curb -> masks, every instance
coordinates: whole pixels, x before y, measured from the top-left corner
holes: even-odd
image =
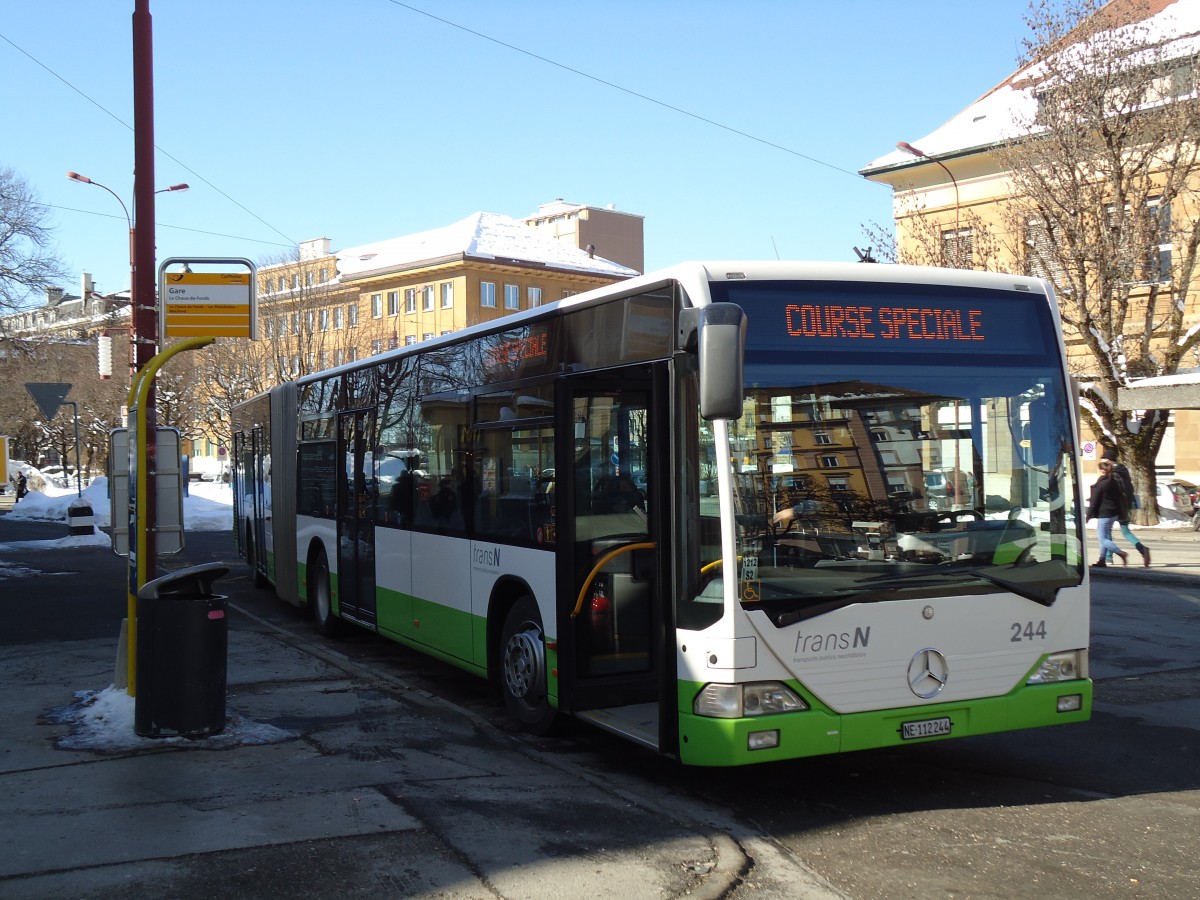
[[[1188,571],[1181,571],[1175,572],[1159,569],[1140,567],[1117,568],[1109,566],[1102,569],[1090,567],[1089,572],[1090,578],[1103,580],[1108,579],[1136,581],[1155,583],[1183,585],[1200,588],[1200,573]]]

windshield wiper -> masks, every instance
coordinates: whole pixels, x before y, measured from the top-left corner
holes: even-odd
[[[1053,606],[1059,589],[1073,583],[1080,583],[1071,580],[1066,563],[1060,560],[999,567],[993,567],[987,571],[977,567],[962,567],[916,572],[900,575],[886,575],[863,579],[860,583],[868,590],[898,590],[904,587],[920,586],[923,578],[933,585],[935,579],[965,575],[978,578],[1045,606]],[[1062,569],[1061,577],[1046,579],[1046,566]],[[1036,569],[1037,578],[1006,577],[1006,573],[1025,575],[1033,575]],[[854,591],[857,587],[846,587],[843,591]],[[895,582],[906,582],[902,586]]]

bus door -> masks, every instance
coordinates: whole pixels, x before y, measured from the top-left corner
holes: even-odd
[[[251,439],[253,475],[251,480],[253,495],[253,511],[254,533],[251,541],[253,556],[252,564],[256,572],[274,578],[274,573],[270,569],[271,562],[268,550],[271,546],[268,542],[268,519],[270,512],[267,494],[269,490],[270,466],[270,451],[265,430],[261,425],[253,428]]]
[[[660,474],[666,471],[662,456],[669,443],[668,409],[665,399],[666,374],[643,365],[616,373],[570,377],[562,380],[556,467],[559,563],[559,660],[560,706],[654,748],[660,745],[659,723],[660,704],[674,701],[664,690],[667,669],[673,672],[674,656],[667,653],[667,594],[670,530],[667,526],[668,492]]]
[[[338,414],[338,457],[342,462],[337,470],[338,488],[337,518],[338,526],[337,544],[338,570],[337,585],[340,615],[371,627],[376,624],[374,507],[378,500],[371,439],[373,429],[374,411],[367,408]]]

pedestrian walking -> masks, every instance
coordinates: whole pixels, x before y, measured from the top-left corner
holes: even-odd
[[[1128,554],[1118,548],[1111,538],[1113,523],[1128,515],[1128,504],[1123,486],[1114,473],[1112,461],[1103,459],[1099,463],[1100,477],[1092,487],[1086,518],[1090,520],[1094,518],[1098,519],[1098,533],[1101,551],[1098,561],[1092,565],[1096,567],[1106,567],[1109,553],[1121,558],[1123,564],[1127,564]]]
[[[1106,446],[1101,458],[1112,462],[1114,475],[1120,480],[1124,490],[1129,512],[1137,506],[1131,476],[1127,467],[1118,461],[1118,452],[1115,445]],[[1119,529],[1124,539],[1138,551],[1142,558],[1144,567],[1150,567],[1150,549],[1140,542],[1130,528],[1128,510],[1126,515],[1118,520]],[[1111,555],[1106,555],[1106,561],[1111,561]]]

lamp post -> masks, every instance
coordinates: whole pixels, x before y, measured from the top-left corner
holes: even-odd
[[[952,172],[938,159],[929,155],[906,141],[900,141],[895,145],[900,151],[915,157],[928,160],[936,164],[945,172],[952,182],[955,198],[955,242],[954,261],[955,267],[959,267],[961,250],[960,237],[960,207],[959,188]]]
[[[65,176],[70,180],[101,188],[114,197],[121,206],[126,219],[129,239],[131,320],[131,336],[130,365],[131,371],[140,368],[137,350],[138,337],[136,328],[133,324],[136,318],[138,305],[142,300],[135,298],[135,255],[136,233],[135,224],[125,203],[118,194],[106,185],[95,181],[79,173],[71,171]],[[187,191],[190,186],[186,183],[181,183],[154,191],[154,193],[177,192]]]

